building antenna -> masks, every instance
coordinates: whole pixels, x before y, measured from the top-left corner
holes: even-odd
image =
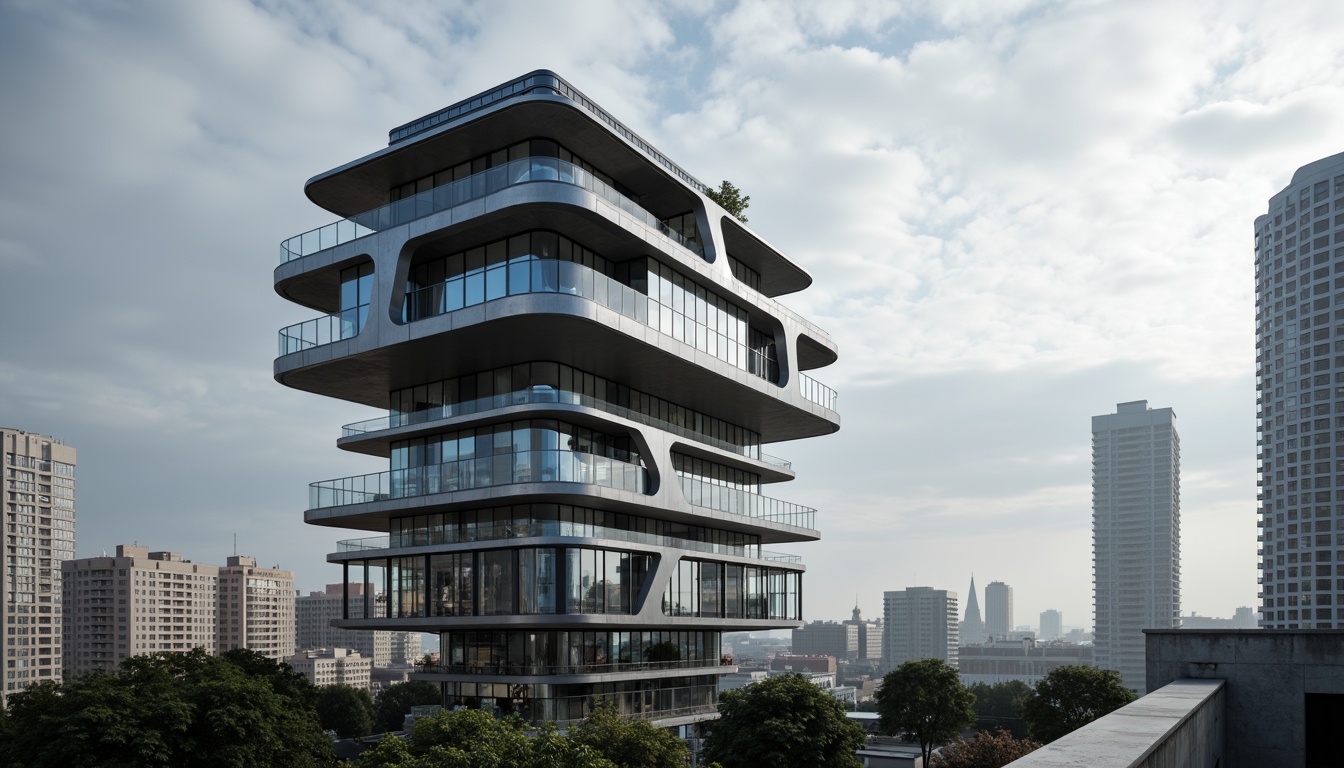
[[[236,531],[233,535],[233,555],[236,556],[237,554],[237,536]]]

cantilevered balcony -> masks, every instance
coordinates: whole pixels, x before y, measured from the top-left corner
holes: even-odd
[[[700,244],[672,229],[659,218],[589,172],[572,163],[552,157],[528,157],[514,160],[305,233],[286,240],[280,245],[280,260],[282,264],[359,238],[440,212],[513,186],[534,182],[558,182],[579,187],[597,195],[626,214],[663,234],[702,259],[704,252]]]
[[[799,555],[762,550],[757,546],[739,546],[691,540],[601,526],[586,526],[579,528],[570,523],[558,521],[537,522],[472,528],[468,535],[460,535],[455,531],[437,531],[432,540],[417,541],[393,547],[390,536],[378,536],[338,541],[336,556],[328,556],[331,561],[341,560],[341,554],[357,553],[363,556],[371,556],[385,550],[417,547],[538,537],[575,537],[610,540],[652,546],[675,548],[710,554],[749,558],[772,562],[789,563],[802,563]]]
[[[578,406],[602,411],[618,417],[656,428],[693,441],[764,463],[784,471],[791,477],[791,462],[762,452],[758,445],[740,445],[706,435],[681,425],[580,393],[546,386],[537,386],[508,393],[442,405],[420,411],[376,418],[342,426],[342,440],[355,439],[393,429],[414,426],[432,428],[438,423],[465,416],[518,405],[555,404]]]
[[[816,509],[721,485],[695,477],[680,475],[679,481],[686,498],[690,505],[806,529],[815,529]]]
[[[641,466],[594,454],[567,450],[524,451],[478,459],[462,459],[433,466],[394,470],[310,484],[309,509],[314,510],[347,505],[523,483],[558,482],[589,484],[644,494],[648,481],[647,470]]]

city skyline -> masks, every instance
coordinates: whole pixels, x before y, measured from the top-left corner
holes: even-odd
[[[423,6],[388,17],[351,3],[318,20],[297,3],[139,6],[108,12],[77,3],[9,6],[0,12],[4,62],[28,75],[2,84],[0,324],[42,330],[0,341],[1,424],[62,439],[80,450],[78,558],[136,539],[219,563],[237,548],[293,570],[304,593],[339,579],[324,555],[344,533],[303,529],[306,484],[379,469],[376,460],[332,452],[333,426],[380,414],[284,391],[269,376],[275,331],[310,315],[266,294],[279,241],[329,221],[294,185],[335,158],[356,156],[393,126],[536,67],[555,69],[706,182],[728,178],[754,198],[750,224],[814,275],[814,289],[783,302],[832,332],[842,355],[824,382],[842,392],[838,435],[766,448],[798,469],[788,498],[818,509],[822,542],[797,549],[810,565],[804,619],[844,619],[855,600],[874,616],[885,591],[920,585],[959,592],[972,571],[1013,585],[1018,616],[1056,608],[1077,622],[1091,614],[1088,440],[1076,424],[1118,402],[1141,399],[1173,406],[1183,419],[1183,610],[1220,617],[1257,603],[1252,222],[1297,167],[1337,152],[1344,91],[1337,47],[1344,11],[1326,2],[1261,11],[1226,5],[949,7],[941,12],[833,8],[622,4],[571,9],[494,4],[446,16]]]

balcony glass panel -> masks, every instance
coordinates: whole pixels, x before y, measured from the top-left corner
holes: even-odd
[[[646,493],[647,473],[644,467],[593,454],[567,450],[538,450],[525,452],[522,457],[497,469],[492,459],[462,459],[434,465],[401,469],[325,481],[310,484],[309,509],[313,510],[346,505],[529,482],[569,482],[595,485],[638,493]]]
[[[462,178],[286,240],[280,245],[280,259],[283,263],[445,210],[516,185],[534,182],[557,182],[583,188],[703,259],[703,249],[696,242],[685,237],[593,173],[576,164],[555,158],[526,157]]]

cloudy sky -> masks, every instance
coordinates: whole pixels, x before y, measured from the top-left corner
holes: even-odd
[[[823,541],[793,548],[807,558],[807,618],[843,618],[856,598],[869,616],[880,613],[881,591],[919,584],[965,592],[970,575],[1014,586],[1017,622],[1035,624],[1040,610],[1062,609],[1066,625],[1090,626],[1090,417],[1137,398],[1176,409],[1182,441],[1183,610],[1225,616],[1255,600],[1255,421],[1251,223],[1299,165],[1344,150],[1344,7],[1340,2],[1036,2],[1032,0],[717,2],[710,0],[542,2],[88,2],[0,0],[0,384],[0,424],[58,436],[78,448],[78,556],[92,556],[132,540],[218,563],[234,549],[296,571],[304,591],[339,577],[323,556],[350,533],[302,525],[308,482],[383,469],[376,460],[335,449],[340,426],[376,413],[282,388],[270,378],[277,329],[313,315],[272,292],[279,241],[334,219],[303,198],[305,179],[384,146],[388,129],[535,68],[556,70],[704,181],[731,179],[751,195],[750,225],[815,275],[814,287],[784,301],[832,332],[842,360],[816,377],[840,390],[841,433],[769,451],[794,461],[800,479],[770,493],[819,508]]]

